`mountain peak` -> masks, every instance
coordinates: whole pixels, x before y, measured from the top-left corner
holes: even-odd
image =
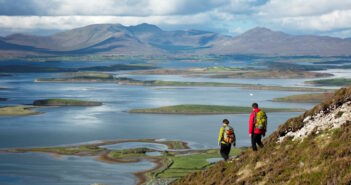
[[[128,27],[130,31],[135,32],[158,32],[163,31],[160,28],[155,25],[150,24],[146,23],[143,23],[138,25],[132,26],[130,26]]]
[[[249,30],[242,34],[245,35],[260,35],[265,34],[263,35],[272,34],[284,34],[283,32],[275,31],[272,30],[264,27],[256,27],[254,28]]]
[[[288,35],[284,33],[279,31],[274,31],[264,27],[256,27],[254,28],[249,30],[245,32],[238,36],[238,38],[242,38],[252,40],[256,40],[262,38],[274,38],[287,36]]]
[[[272,30],[265,27],[257,27],[253,28],[247,31],[250,32],[275,32],[273,31]]]

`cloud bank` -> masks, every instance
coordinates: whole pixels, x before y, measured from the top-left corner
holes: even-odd
[[[145,22],[158,25],[162,28],[167,29],[205,29],[226,34],[237,34],[257,26],[262,26],[278,30],[295,34],[311,34],[328,35],[342,37],[351,37],[351,1],[337,0],[332,1],[328,0],[238,0],[123,0],[43,0],[0,0],[0,34],[4,35],[4,32],[35,32],[35,30],[64,30],[91,24],[108,23],[120,23],[126,25],[133,25]]]

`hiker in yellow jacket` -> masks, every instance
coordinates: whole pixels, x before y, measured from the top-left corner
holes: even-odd
[[[229,126],[229,122],[226,118],[225,120],[224,118],[222,127],[220,129],[218,140],[218,144],[220,147],[220,153],[224,160],[228,160],[230,151],[231,150],[231,146],[232,144],[235,148],[236,143],[236,139],[235,134],[233,128]]]

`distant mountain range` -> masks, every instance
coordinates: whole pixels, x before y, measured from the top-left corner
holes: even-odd
[[[19,34],[15,34],[5,37],[0,37],[0,56],[8,54],[19,55],[24,53],[32,55],[60,55],[64,54],[68,55],[105,54],[138,55],[166,55],[183,54],[206,55],[212,54],[217,55],[249,55],[253,54],[257,55],[280,56],[351,56],[351,39],[344,39],[331,37],[317,36],[299,36],[287,34],[260,27],[252,29],[240,35],[233,37],[211,32],[198,30],[178,31],[165,31],[154,25],[144,23],[136,26],[124,26],[120,24],[103,24],[91,25],[62,32],[48,36],[39,36]]]

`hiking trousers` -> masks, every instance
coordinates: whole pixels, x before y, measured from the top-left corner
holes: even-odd
[[[228,160],[230,151],[231,149],[231,144],[225,144],[221,143],[220,149],[220,153],[224,160]]]
[[[259,145],[262,149],[264,146],[261,140],[262,138],[262,134],[253,134],[251,138],[252,148],[254,151],[257,151],[257,145]]]

